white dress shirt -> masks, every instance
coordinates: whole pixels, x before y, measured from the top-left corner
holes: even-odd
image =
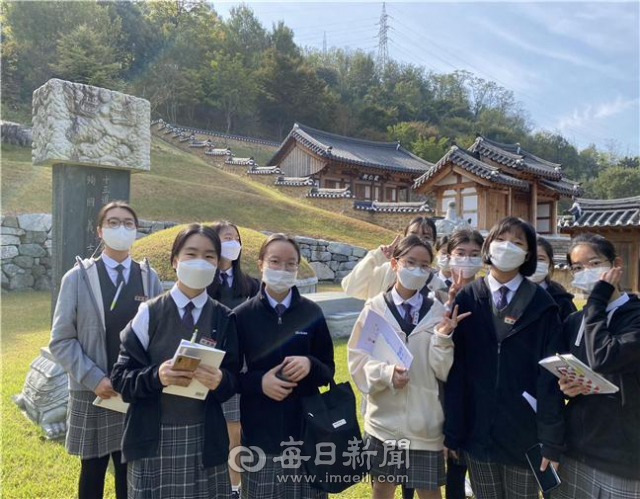
[[[231,267],[225,271],[224,271],[220,269],[220,275],[218,276],[221,284],[223,283],[221,275],[225,273],[228,277],[227,278],[227,282],[229,287],[232,287],[234,277],[233,274],[233,266]]]
[[[114,285],[117,285],[118,272],[115,268],[119,265],[122,265],[124,268],[123,273],[125,284],[128,284],[130,272],[132,261],[131,257],[127,257],[124,261],[118,262],[113,259],[104,253],[102,253],[101,257],[105,265],[105,267],[110,278]]]
[[[422,294],[418,291],[412,296],[408,300],[404,300],[398,293],[394,286],[392,289],[391,294],[394,303],[398,311],[404,319],[410,323],[414,323],[414,317],[418,314],[423,302],[423,298]],[[408,303],[411,307],[411,317],[407,318],[405,310],[402,306],[403,303]]]
[[[194,306],[192,313],[195,325],[197,322],[204,307],[208,300],[208,295],[206,290],[192,299],[183,294],[176,283],[170,291],[171,297],[177,306],[180,318],[184,316],[186,306],[189,301],[193,302]],[[147,303],[143,302],[140,306],[136,315],[132,321],[132,328],[145,350],[148,348],[149,340],[149,311]]]
[[[489,273],[487,276],[487,280],[493,299],[495,305],[497,306],[501,295],[499,290],[502,286],[506,286],[509,289],[506,296],[507,304],[509,304],[523,280],[523,276],[519,273],[511,280],[504,284],[499,282]]]
[[[290,307],[292,299],[292,289],[290,289],[288,294],[287,295],[281,302],[277,302],[276,300],[272,298],[266,289],[265,288],[265,293],[271,306],[275,309],[278,304],[280,304],[284,305],[287,309]]]

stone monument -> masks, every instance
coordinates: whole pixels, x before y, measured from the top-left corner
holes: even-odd
[[[150,170],[150,104],[147,100],[105,89],[56,79],[52,79],[33,92],[32,160],[34,164],[53,167],[52,248],[52,314],[54,309],[62,277],[75,263],[75,256],[88,257],[94,253],[99,242],[95,226],[96,216],[101,207],[114,200],[130,200],[130,173]],[[66,375],[47,350],[43,348],[40,356],[33,361],[22,393],[16,397],[16,401],[29,417],[43,427],[49,438],[64,438],[67,397]]]
[[[456,215],[456,203],[452,201],[448,203],[448,207],[445,218],[435,221],[438,237],[447,236],[452,234],[456,229],[463,228],[469,228],[470,226],[468,221]]]

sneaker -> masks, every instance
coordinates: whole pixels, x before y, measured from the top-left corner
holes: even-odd
[[[238,490],[232,490],[231,499],[240,499],[240,491]]]

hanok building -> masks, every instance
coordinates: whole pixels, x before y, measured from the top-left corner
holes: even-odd
[[[434,165],[418,157],[403,148],[396,142],[377,142],[347,137],[322,131],[296,123],[268,164],[279,167],[286,177],[313,179],[317,187],[323,189],[348,189],[357,201],[407,202],[412,200],[411,191],[414,181]]]
[[[458,217],[468,220],[470,225],[481,230],[488,230],[503,217],[511,215],[535,222],[536,230],[542,234],[556,234],[557,204],[561,197],[575,197],[581,193],[579,185],[564,176],[561,165],[537,157],[521,148],[519,144],[502,144],[479,136],[468,150],[454,146],[432,167],[415,181],[414,188],[416,192],[431,195],[436,201],[435,205],[436,215],[444,216],[451,202],[455,202]]]
[[[560,232],[574,237],[583,232],[592,232],[602,235],[614,244],[617,254],[622,258],[624,267],[621,286],[627,290],[640,291],[640,195],[635,197],[605,200],[599,200],[578,198],[570,211],[572,215],[563,217],[559,220],[558,225]]]

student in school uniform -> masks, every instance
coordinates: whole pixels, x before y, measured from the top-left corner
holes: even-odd
[[[429,243],[415,236],[407,236],[396,245],[390,264],[398,277],[392,287],[367,302],[356,323],[348,344],[349,369],[356,385],[366,398],[366,409],[364,417],[366,451],[372,451],[370,472],[373,479],[373,498],[392,498],[397,484],[404,484],[407,489],[415,489],[419,498],[440,498],[440,488],[445,482],[442,427],[443,412],[439,398],[439,381],[445,381],[453,360],[453,342],[450,334],[457,323],[470,314],[458,315],[457,308],[451,313],[440,303],[426,297],[419,292],[425,284],[433,258],[433,250]],[[388,364],[376,359],[361,344],[364,323],[372,310],[383,317],[414,356],[409,371],[404,366]],[[405,438],[408,447],[399,466],[386,464],[385,444],[399,450]]]
[[[361,299],[367,300],[390,288],[395,281],[395,273],[389,264],[395,247],[402,238],[412,234],[423,238],[433,245],[437,239],[436,227],[433,220],[422,216],[418,216],[411,220],[405,229],[404,236],[397,235],[390,245],[382,245],[377,249],[369,251],[366,255],[342,281],[341,285],[347,295]],[[426,296],[433,292],[436,299],[443,302],[447,300],[447,288],[443,281],[437,276],[437,272],[432,271],[429,276],[424,288],[421,293]]]
[[[543,468],[552,465],[557,467],[564,440],[563,419],[563,398],[554,376],[538,365],[539,361],[560,349],[562,339],[558,307],[544,290],[525,278],[535,271],[537,259],[535,230],[529,223],[515,217],[506,217],[493,227],[484,242],[482,251],[484,263],[490,266],[486,278],[477,279],[458,292],[454,301],[461,313],[472,312],[471,316],[457,327],[453,335],[455,345],[454,360],[445,388],[445,446],[448,454],[459,459],[461,450],[467,462],[474,494],[478,499],[493,498],[538,498],[538,486],[525,458],[526,451],[537,443],[542,443]]]
[[[262,287],[258,294],[235,309],[241,353],[247,371],[240,374],[242,444],[246,447],[259,447],[266,455],[266,464],[257,471],[242,473],[241,497],[248,499],[299,499],[326,498],[328,494],[312,488],[306,480],[287,480],[286,475],[304,475],[303,468],[289,469],[283,468],[282,453],[294,443],[283,446],[282,442],[300,442],[302,427],[301,398],[318,393],[318,387],[329,384],[333,377],[335,369],[332,340],[321,309],[318,305],[301,295],[295,285],[300,259],[300,250],[294,239],[283,234],[273,234],[266,239],[259,252],[259,267],[262,273]]]
[[[624,262],[617,254],[613,244],[601,235],[586,233],[574,238],[566,256],[574,277],[572,285],[588,294],[586,305],[580,312],[571,315],[564,323],[565,349],[618,387],[619,393],[585,395],[581,385],[564,378],[558,383],[568,400],[566,420],[567,448],[561,459],[559,472],[562,483],[553,493],[553,499],[593,498],[640,499],[640,301],[637,295],[621,291],[620,285]]]
[[[106,399],[118,396],[109,379],[112,367],[117,359],[120,344],[119,333],[136,313],[140,303],[161,293],[163,289],[156,273],[144,259],[140,264],[130,257],[129,250],[136,238],[138,219],[134,210],[124,201],[113,201],[102,207],[97,218],[97,233],[104,247],[100,258],[77,259],[77,264],[63,276],[54,314],[49,347],[52,354],[69,375],[69,396],[67,418],[66,448],[69,453],[80,456],[81,464],[78,491],[79,499],[103,498],[104,480],[110,457],[114,466],[116,495],[118,499],[127,498],[126,465],[121,462],[121,440],[125,414],[92,405],[97,396]]]
[[[221,241],[221,254],[218,264],[218,270],[214,279],[207,289],[209,296],[218,301],[232,310],[248,299],[256,295],[261,287],[259,281],[244,273],[241,267],[241,259],[242,243],[240,234],[237,226],[227,221],[217,221],[212,226],[213,230],[217,233]],[[227,424],[230,442],[230,450],[240,445],[240,436],[241,432],[240,421],[239,394],[237,394],[223,404],[223,411]],[[231,465],[229,469],[234,498],[239,497],[240,475]]]
[[[537,246],[538,258],[536,270],[533,275],[527,277],[532,281],[539,285],[549,293],[559,307],[561,321],[563,321],[571,314],[578,310],[573,302],[574,295],[570,293],[559,283],[551,279],[553,275],[554,264],[553,255],[554,257],[553,246],[544,238],[538,235],[537,240]]]
[[[447,240],[442,252],[446,256],[449,273],[449,282],[445,282],[449,289],[454,288],[455,294],[465,285],[473,281],[483,266],[481,252],[484,240],[483,236],[476,230],[462,228],[453,232]],[[447,463],[447,477],[445,491],[445,498],[450,499],[462,499],[473,495],[468,480],[466,479],[467,467],[464,459],[448,456]]]
[[[206,290],[214,278],[221,250],[219,237],[211,227],[193,223],[180,231],[173,244],[170,260],[178,279],[172,290],[142,305],[134,318],[122,333],[122,345],[120,355],[112,373],[113,385],[130,404],[125,423],[122,448],[123,456],[128,464],[129,495],[131,499],[152,497],[157,499],[183,497],[207,499],[232,496],[228,470],[229,440],[221,405],[237,391],[238,349],[234,315],[228,308],[209,297]],[[226,352],[219,369],[200,365],[193,371],[173,369],[173,357],[182,339],[215,347]],[[162,393],[165,386],[188,386],[195,378],[210,390],[204,400]]]

